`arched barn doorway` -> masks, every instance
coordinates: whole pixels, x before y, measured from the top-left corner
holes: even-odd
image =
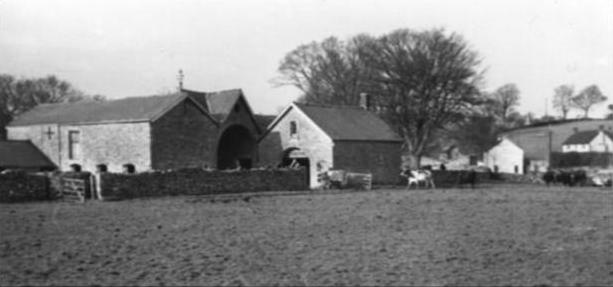
[[[283,152],[280,167],[301,167],[305,168],[306,172],[306,180],[308,185],[310,185],[310,161],[307,155],[302,151],[298,148],[293,147],[287,149]]]
[[[222,134],[218,142],[217,157],[217,169],[233,169],[240,166],[243,169],[251,169],[253,162],[253,157],[256,146],[256,141],[247,128],[239,125],[233,125],[226,129]]]

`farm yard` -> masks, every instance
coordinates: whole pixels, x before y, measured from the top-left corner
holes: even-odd
[[[139,199],[111,202],[89,201],[84,204],[61,202],[0,204],[0,285],[370,285],[568,285],[613,285],[613,194],[610,189],[553,187],[526,184],[481,186],[475,189],[442,189],[430,190],[378,189],[370,191],[283,195],[182,196]]]

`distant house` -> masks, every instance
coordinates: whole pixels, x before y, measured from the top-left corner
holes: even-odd
[[[525,157],[524,150],[512,141],[505,137],[500,140],[497,144],[487,151],[484,155],[484,164],[494,172],[513,173],[524,173],[528,171],[524,169],[524,159]]]
[[[8,141],[0,141],[0,171],[5,170],[43,171],[47,171],[56,169],[56,165],[44,154],[28,140],[20,141],[15,141],[12,140]]]
[[[126,168],[138,171],[172,169],[189,167],[234,168],[239,164],[245,167],[251,166],[257,151],[256,140],[261,132],[254,119],[253,114],[241,90],[231,90],[213,93],[208,93],[183,90],[170,95],[128,98],[102,102],[83,102],[40,105],[14,119],[7,127],[8,138],[14,140],[29,140],[62,170],[69,170],[74,165],[91,172],[99,168],[118,173]]]
[[[571,152],[613,152],[613,132],[606,131],[600,130],[591,130],[587,131],[576,132],[569,137],[563,142],[562,147],[562,152],[566,153]]]
[[[549,168],[550,156],[551,152],[562,152],[563,144],[569,137],[577,132],[593,130],[601,130],[609,132],[613,132],[613,121],[601,119],[573,119],[571,120],[563,120],[546,123],[540,123],[510,130],[504,132],[499,135],[500,138],[507,138],[524,151],[524,162],[520,170],[523,168],[524,172],[535,171],[542,172]],[[504,168],[506,169],[514,169],[514,166]]]
[[[373,182],[380,183],[396,183],[400,172],[402,140],[384,121],[372,112],[362,108],[354,107],[322,106],[297,104],[293,103],[278,115],[265,132],[259,142],[260,158],[261,164],[273,166],[286,166],[294,162],[307,168],[309,172],[309,183],[312,188],[319,186],[317,175],[330,169],[340,169],[355,172],[373,173]]]

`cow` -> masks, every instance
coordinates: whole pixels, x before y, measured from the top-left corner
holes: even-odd
[[[558,174],[556,171],[550,169],[548,170],[543,175],[543,180],[546,184],[548,186],[556,182],[556,178]]]
[[[407,189],[409,189],[414,183],[416,187],[419,187],[421,182],[423,182],[425,187],[435,188],[436,187],[434,183],[431,171],[422,169],[414,170],[406,169],[400,175],[407,178]]]

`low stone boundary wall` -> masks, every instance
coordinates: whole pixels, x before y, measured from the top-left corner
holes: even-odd
[[[202,195],[209,194],[272,191],[285,191],[308,190],[306,175],[306,170],[302,169],[249,170],[243,171],[208,171],[200,169],[184,169],[165,172],[159,171],[131,174],[102,173],[98,176],[99,180],[99,194],[104,199],[118,199],[168,195]]]
[[[24,201],[45,200],[52,199],[52,195],[50,192],[50,182],[48,177],[43,174],[30,174],[23,172],[13,172],[5,174],[0,174],[0,202],[19,202]]]

